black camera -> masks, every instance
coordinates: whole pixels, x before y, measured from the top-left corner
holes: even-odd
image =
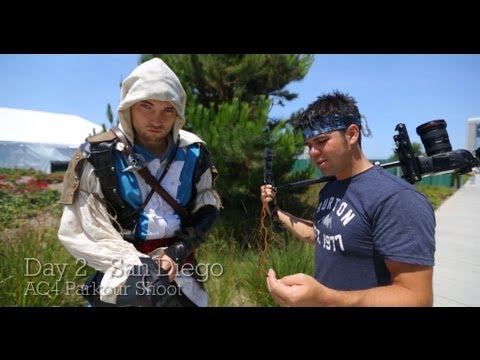
[[[452,151],[452,147],[446,130],[447,124],[445,120],[441,119],[428,122],[421,125],[416,128],[417,133],[420,137],[425,149],[427,156],[417,156],[414,154],[407,130],[404,124],[398,124],[395,129],[399,133],[393,137],[396,144],[395,152],[400,161],[380,165],[386,168],[401,166],[404,179],[412,184],[421,180],[423,176],[454,171],[457,175],[471,172],[473,167],[479,166],[480,148],[475,151],[475,155],[468,151],[463,149]]]
[[[419,135],[424,146],[427,155],[432,156],[441,153],[445,153],[453,150],[451,145],[448,134],[446,130],[447,125],[444,119],[439,120],[434,120],[423,124],[417,127],[416,130],[417,134]]]

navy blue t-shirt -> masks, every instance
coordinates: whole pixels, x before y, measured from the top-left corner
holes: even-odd
[[[319,202],[314,218],[315,244],[315,278],[328,287],[339,290],[360,290],[392,283],[384,260],[420,265],[434,266],[435,238],[435,217],[433,208],[427,198],[406,181],[391,174],[380,166],[375,166],[347,180],[329,182],[319,193]]]

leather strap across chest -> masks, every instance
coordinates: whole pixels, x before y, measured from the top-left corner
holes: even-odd
[[[191,216],[189,212],[178,203],[160,184],[150,172],[146,166],[138,170],[138,172],[149,186],[163,198],[185,221],[189,220]],[[134,155],[133,148],[128,140],[122,131],[118,128],[112,128],[111,131],[116,135],[120,142],[124,144],[124,150],[127,155]]]

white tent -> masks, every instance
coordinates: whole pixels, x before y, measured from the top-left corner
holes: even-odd
[[[49,173],[56,170],[64,170],[75,150],[84,141],[86,136],[103,131],[101,126],[78,116],[71,115],[0,107],[0,167],[11,168],[30,168]]]

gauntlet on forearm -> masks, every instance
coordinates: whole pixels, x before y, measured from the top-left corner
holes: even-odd
[[[178,265],[182,265],[187,257],[206,239],[211,229],[212,229],[218,218],[218,214],[219,210],[214,206],[210,205],[205,205],[192,215],[191,219],[184,228],[176,232],[177,241],[171,245],[165,250],[165,254],[175,261]]]

